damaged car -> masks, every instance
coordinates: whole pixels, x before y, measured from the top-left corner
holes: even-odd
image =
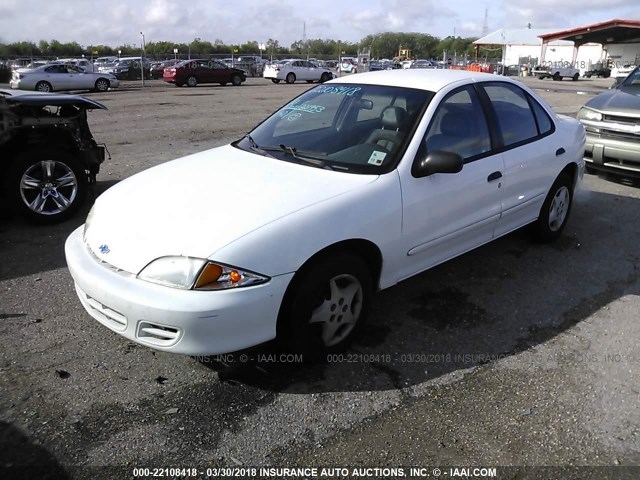
[[[0,156],[3,166],[1,194],[5,202],[30,221],[42,224],[62,221],[70,217],[84,202],[89,184],[95,182],[100,166],[105,160],[106,146],[97,144],[93,137],[87,121],[87,110],[106,109],[104,105],[84,97],[76,95],[0,90]]]

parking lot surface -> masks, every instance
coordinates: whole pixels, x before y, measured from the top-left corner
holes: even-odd
[[[131,343],[92,320],[78,302],[64,259],[63,244],[69,233],[83,222],[90,205],[71,221],[49,227],[34,227],[6,213],[0,219],[0,465],[41,465],[51,477],[114,478],[110,471],[77,469],[73,466],[170,466],[355,465],[378,466],[427,465],[611,466],[610,475],[639,475],[623,466],[640,466],[640,292],[638,239],[640,235],[640,188],[630,179],[587,175],[576,196],[572,217],[561,239],[551,245],[532,244],[525,232],[517,232],[377,294],[367,328],[350,350],[322,365],[302,365],[295,358],[275,356],[267,347],[225,357],[195,359],[165,354]],[[112,157],[103,166],[93,196],[137,172],[171,159],[224,144],[240,137],[271,112],[310,86],[276,84],[252,77],[241,87],[206,86],[178,88],[151,80],[143,90],[137,82],[125,82],[119,91],[87,94],[110,109],[89,114],[94,138],[107,144]],[[598,79],[556,82],[524,78],[557,112],[574,116],[581,105],[612,82]],[[544,478],[533,470],[516,478]]]

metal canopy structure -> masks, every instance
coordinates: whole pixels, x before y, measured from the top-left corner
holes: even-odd
[[[572,64],[575,64],[578,53],[579,46],[589,43],[597,43],[602,44],[604,48],[609,44],[640,43],[640,20],[631,20],[613,19],[610,20],[567,30],[539,35],[542,40],[542,59],[544,60],[547,45],[553,41],[566,40],[574,42],[574,48]]]

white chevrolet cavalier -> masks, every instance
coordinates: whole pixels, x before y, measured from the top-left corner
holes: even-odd
[[[304,92],[236,142],[149,169],[115,185],[98,198],[84,226],[73,232],[66,242],[66,257],[81,303],[96,320],[130,340],[163,351],[194,355],[230,352],[278,338],[302,352],[331,352],[345,347],[363,323],[374,293],[528,224],[541,241],[559,237],[569,218],[574,191],[583,174],[584,130],[575,119],[557,115],[534,92],[518,82],[489,74],[442,70],[399,70],[374,72],[330,81]]]

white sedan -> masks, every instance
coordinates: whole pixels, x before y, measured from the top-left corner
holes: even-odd
[[[297,97],[236,142],[157,166],[116,184],[98,198],[85,224],[69,235],[65,248],[68,265],[83,307],[100,323],[130,340],[163,351],[194,355],[230,352],[278,338],[297,351],[316,355],[340,350],[348,344],[365,321],[375,291],[383,289],[528,224],[536,238],[547,242],[560,236],[568,220],[574,191],[584,172],[585,131],[576,119],[558,115],[529,88],[502,76],[453,70],[399,70],[364,73],[316,86]]]
[[[266,65],[263,71],[263,78],[272,80],[273,83],[278,83],[283,80],[290,84],[297,82],[295,81],[319,82],[323,83],[334,78],[334,74],[328,68],[319,67],[315,64],[308,61],[296,59],[292,59]]]
[[[85,72],[73,67],[63,64],[48,64],[32,69],[19,69],[14,71],[10,83],[11,89],[32,90],[47,92],[69,90],[93,90],[103,92],[119,86],[119,80],[113,75],[106,73],[99,73]]]

